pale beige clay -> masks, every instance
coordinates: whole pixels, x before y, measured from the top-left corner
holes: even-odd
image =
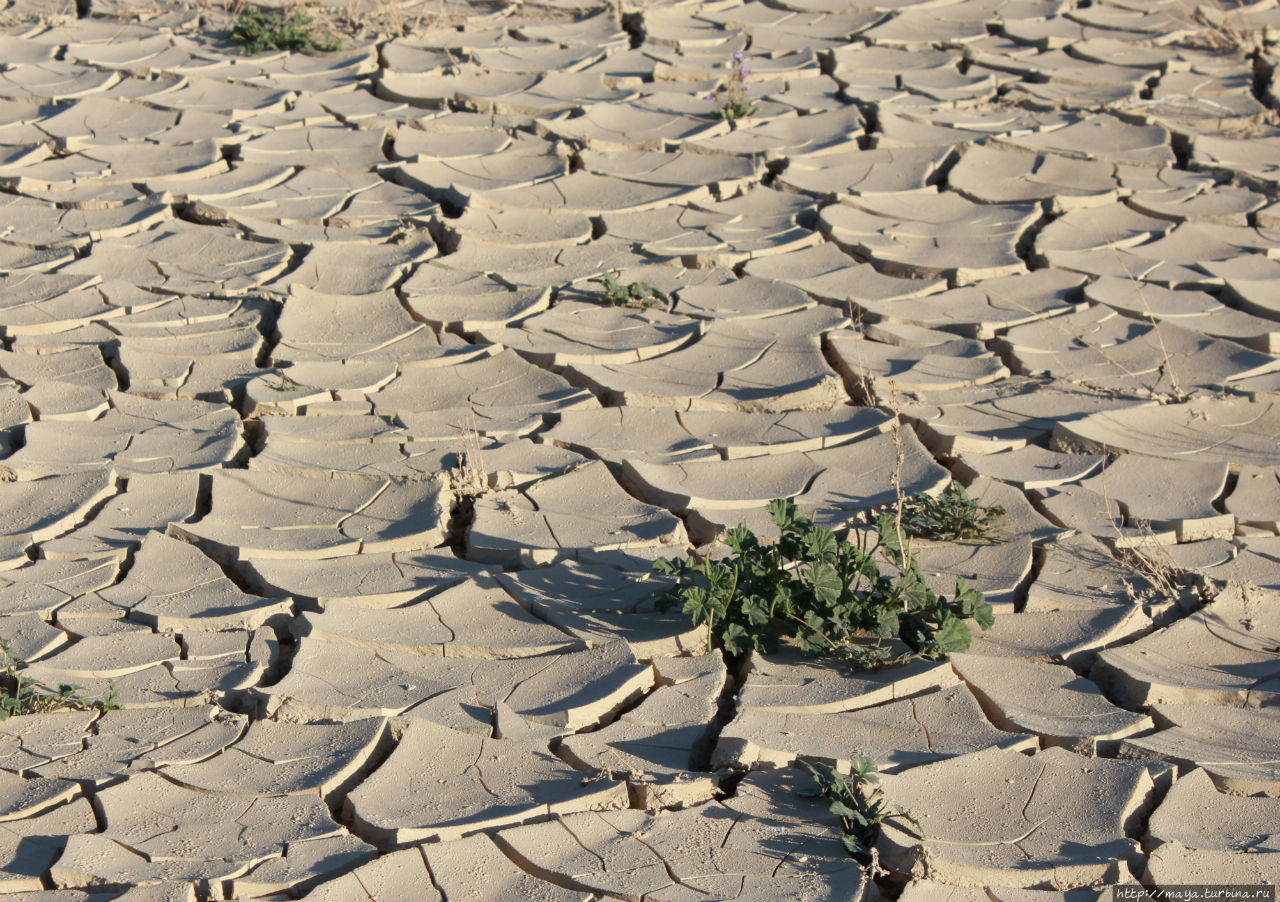
[[[195,902],[206,899],[734,902],[1099,902],[1116,886],[1276,882],[1280,673],[1280,148],[1274,7],[1180,10],[1168,4],[737,2],[603,4],[572,0],[494,3],[352,0],[305,11],[343,41],[338,51],[245,53],[230,37],[239,9],[101,0],[82,19],[41,0],[12,0],[0,12],[0,619],[13,676],[75,695],[69,707],[0,720],[0,894],[65,902]],[[948,660],[924,660],[891,635],[880,644],[903,662],[870,671],[783,645],[726,659],[716,642],[724,622],[694,623],[656,560],[731,553],[717,541],[742,524],[770,542],[775,497],[856,544],[879,513],[955,485],[1004,512],[989,540],[911,539],[926,584],[949,599],[960,580],[986,594],[997,619]],[[804,764],[852,771],[862,755],[878,764],[886,806],[919,818],[924,838],[885,826],[875,876],[850,855]]]

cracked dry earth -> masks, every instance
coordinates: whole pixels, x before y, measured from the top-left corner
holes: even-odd
[[[2,10],[0,85],[0,631],[40,680],[120,693],[121,710],[52,712],[0,722],[0,892],[18,900],[867,900],[1100,900],[1112,885],[1280,881],[1280,145],[1274,77],[1280,6],[1264,0],[1228,14],[1161,0],[794,0],[651,3],[621,13],[586,0],[377,5],[404,25],[398,36],[350,35],[338,54],[241,56],[225,40],[226,13],[102,0],[80,21],[28,0]],[[937,493],[954,480],[1006,511],[1000,543],[918,543],[916,553],[941,592],[962,575],[987,593],[999,615],[965,654],[865,675],[789,654],[751,657],[733,673],[679,613],[657,614],[650,566],[743,521],[767,533],[762,504],[782,496],[839,530],[892,499],[895,467],[904,491]],[[920,819],[924,840],[886,828],[874,880],[843,852],[836,820],[809,793],[801,759],[844,767],[861,754],[878,761],[887,798]],[[733,124],[709,115],[733,53],[744,52],[755,113]],[[670,295],[668,306],[614,308],[592,278],[613,271]],[[900,464],[891,410],[905,417]]]

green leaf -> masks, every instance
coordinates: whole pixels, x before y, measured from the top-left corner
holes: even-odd
[[[842,838],[843,844],[848,851],[855,856],[862,856],[869,854],[869,850],[863,842],[853,834],[845,833]]]
[[[732,655],[740,655],[745,653],[751,644],[747,631],[739,623],[729,623],[721,633],[721,646]]]
[[[972,617],[976,605],[983,603],[985,599],[982,593],[974,588],[962,577],[958,577],[955,585],[954,602],[963,617]]]
[[[739,572],[737,567],[717,562],[712,562],[707,565],[707,575],[713,589],[718,595],[728,595],[736,585],[738,581]]]
[[[879,782],[878,766],[875,760],[868,756],[861,756],[851,761],[850,778],[862,783],[875,784]]]
[[[969,649],[972,637],[968,626],[963,620],[953,617],[948,617],[939,626],[935,632],[933,638],[938,647],[947,652],[963,652]]]
[[[929,648],[932,638],[932,630],[917,614],[909,613],[900,616],[898,637],[914,651],[918,653],[923,653]]]
[[[811,631],[802,631],[795,637],[798,643],[802,652],[807,655],[814,656],[820,655],[830,650],[828,643],[815,633]]]
[[[786,561],[797,561],[805,559],[806,547],[802,540],[794,532],[786,532],[778,539],[777,547],[781,558]]]
[[[843,817],[860,817],[859,813],[854,809],[850,807],[842,801],[836,800],[830,804],[829,809],[831,813]]]
[[[898,636],[902,631],[900,614],[898,610],[893,608],[885,608],[878,612],[875,626],[873,631],[876,636],[883,637]]]
[[[798,514],[798,506],[789,499],[774,499],[767,504],[766,509],[775,525],[784,531],[793,528]]]
[[[915,829],[909,829],[899,824],[895,825],[897,829],[918,840],[924,841],[923,827],[917,819],[900,806],[895,806],[895,812],[886,819],[904,821],[912,825]]]
[[[835,568],[828,563],[819,563],[811,566],[809,573],[809,581],[815,598],[820,602],[827,605],[831,605],[838,601],[844,588],[844,584]]]
[[[980,606],[976,606],[973,612],[973,618],[984,632],[989,629],[994,625],[995,616],[994,611],[990,604],[984,599]]]
[[[956,584],[955,603],[962,617],[974,619],[984,631],[990,628],[994,623],[994,612],[983,594],[969,585],[963,578],[958,578]]]
[[[877,537],[882,550],[897,556],[902,550],[894,512],[884,511],[877,517]]]
[[[806,536],[809,558],[813,560],[829,562],[835,559],[839,546],[834,533],[827,529],[815,527]]]
[[[847,824],[853,827],[856,831],[860,832],[865,829],[874,827],[875,823],[872,818],[862,812],[850,809],[851,814],[845,818]]]
[[[895,588],[904,601],[907,610],[913,612],[924,612],[936,607],[937,601],[936,594],[916,571],[908,571],[902,575]]]
[[[769,612],[764,600],[755,595],[743,600],[740,606],[740,610],[744,618],[752,624],[758,626],[766,625],[770,619]]]
[[[707,590],[702,588],[690,588],[685,596],[684,612],[692,618],[695,624],[709,623],[713,620],[723,619],[725,612],[724,604]]]
[[[746,554],[758,547],[759,543],[754,533],[743,524],[727,531],[725,537],[725,544],[736,554]]]

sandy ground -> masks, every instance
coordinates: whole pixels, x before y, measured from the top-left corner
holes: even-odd
[[[587,0],[336,4],[315,12],[345,43],[337,53],[243,55],[226,39],[227,9],[96,0],[86,19],[54,4],[19,0],[0,11],[0,630],[30,678],[120,706],[33,714],[0,721],[0,892],[16,899],[625,900],[1098,900],[1117,886],[1280,881],[1280,145],[1274,77],[1280,9],[1270,0],[1229,11],[1160,0],[725,0],[605,8]],[[964,654],[867,673],[786,651],[727,663],[681,613],[653,609],[668,583],[650,573],[652,560],[704,548],[739,522],[771,535],[764,503],[782,497],[842,534],[902,493],[941,493],[952,481],[1004,512],[998,542],[917,541],[914,551],[938,592],[964,577],[988,596],[997,620]],[[844,852],[838,827],[799,762],[847,768],[861,755],[878,763],[886,799],[919,819],[921,837],[886,827],[871,875]],[[615,305],[604,282],[633,293]]]

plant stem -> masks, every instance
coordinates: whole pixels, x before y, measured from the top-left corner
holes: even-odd
[[[794,614],[788,613],[787,617],[801,624],[824,640],[834,650],[840,647],[837,643],[831,640],[826,634],[814,627],[807,621],[799,617]]]

